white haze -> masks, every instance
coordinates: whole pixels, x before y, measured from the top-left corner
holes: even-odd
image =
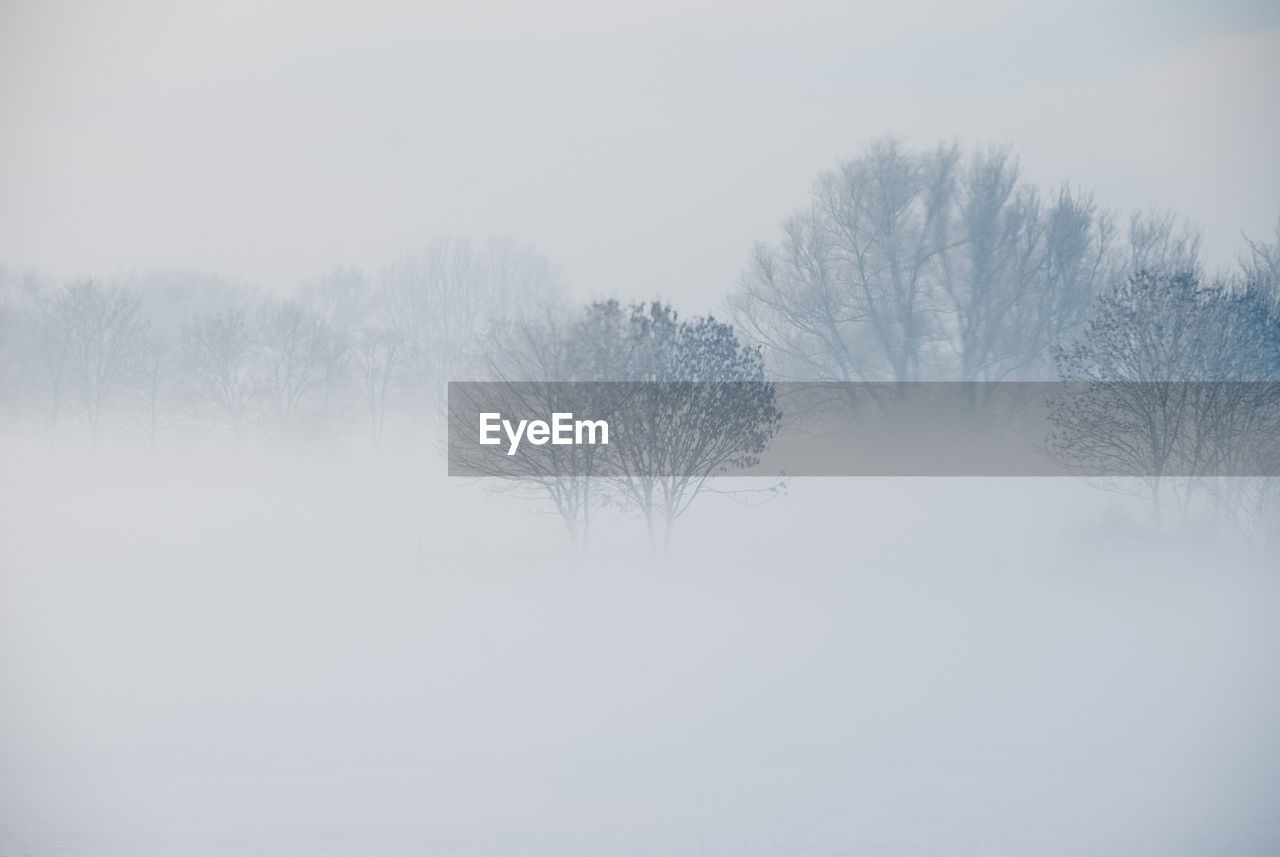
[[[1174,209],[1204,227],[1209,261],[1228,264],[1242,248],[1241,233],[1266,237],[1275,223],[1280,190],[1279,136],[1280,16],[1267,2],[1019,4],[998,0],[964,4],[713,2],[637,4],[441,4],[217,3],[10,3],[0,5],[0,259],[69,276],[177,267],[214,270],[283,290],[340,262],[374,267],[434,235],[511,235],[548,253],[580,295],[667,296],[691,312],[715,309],[745,263],[753,240],[772,239],[782,218],[806,200],[814,174],[889,132],[918,147],[958,138],[963,144],[1008,143],[1020,152],[1028,178],[1044,187],[1072,181],[1115,210]]]
[[[438,453],[356,438],[278,445],[173,439],[151,449],[103,437],[96,446],[0,433],[0,857],[188,857],[740,855],[1271,857],[1280,853],[1280,586],[1275,556],[1251,553],[1218,531],[1151,534],[1143,502],[1071,480],[800,479],[767,503],[758,495],[702,497],[677,524],[669,561],[652,562],[642,523],[607,511],[578,555],[555,514],[446,475]],[[0,0],[0,264],[67,277],[178,269],[214,272],[277,292],[343,263],[371,271],[436,236],[512,235],[553,259],[575,296],[667,297],[686,315],[720,309],[757,240],[775,240],[782,218],[805,203],[815,175],[885,134],[900,134],[914,151],[941,141],[1011,144],[1032,184],[1073,183],[1116,211],[1172,209],[1202,226],[1209,264],[1230,264],[1248,236],[1268,236],[1280,211],[1280,14],[1271,2],[874,3],[678,0],[610,6],[591,3],[20,2]]]
[[[707,498],[680,524],[670,563],[651,564],[637,522],[605,517],[590,549],[574,558],[555,518],[443,475],[435,456],[310,449],[59,449],[11,439],[4,458],[0,683],[6,694],[0,738],[0,841],[4,854],[171,855],[744,853],[1269,855],[1280,845],[1273,809],[1280,791],[1279,578],[1226,542],[1185,536],[1153,541],[1141,535],[1142,504],[1068,480],[798,480],[780,500],[743,509],[729,497]]]

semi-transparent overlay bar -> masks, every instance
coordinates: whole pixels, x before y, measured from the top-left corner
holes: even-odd
[[[448,463],[450,476],[550,480],[584,477],[827,476],[1090,476],[1095,477],[1280,476],[1280,382],[1127,381],[846,383],[661,381],[657,382],[451,382],[448,393]]]

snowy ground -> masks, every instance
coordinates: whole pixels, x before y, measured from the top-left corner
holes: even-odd
[[[1280,854],[1280,571],[1248,563],[1220,544],[1104,534],[1099,524],[1121,500],[1068,481],[805,480],[758,509],[708,497],[682,524],[671,563],[651,565],[637,523],[603,519],[594,547],[578,561],[563,552],[556,519],[528,514],[525,504],[441,479],[433,463],[257,453],[56,455],[10,444],[0,485],[0,855],[272,855],[980,855],[1268,855]]]

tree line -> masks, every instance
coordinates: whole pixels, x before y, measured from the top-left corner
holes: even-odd
[[[531,317],[561,300],[557,276],[544,256],[510,241],[438,240],[395,260],[373,276],[347,266],[301,284],[290,297],[267,293],[232,280],[183,272],[115,279],[83,278],[58,285],[34,274],[0,271],[0,317],[4,346],[0,399],[9,419],[56,436],[119,434],[147,440],[196,433],[233,437],[286,435],[306,430],[365,431],[380,439],[393,414],[416,427],[436,420],[446,380],[475,372],[514,319]]]
[[[298,285],[287,297],[215,276],[178,273],[52,281],[37,274],[0,268],[0,405],[9,423],[39,429],[51,437],[127,435],[151,444],[169,436],[213,433],[232,438],[283,436],[305,431],[411,436],[438,434],[443,425],[445,384],[451,379],[711,381],[715,380],[864,381],[892,385],[920,381],[1088,380],[1111,383],[1108,402],[1055,412],[1054,454],[1066,458],[1115,453],[1098,445],[1099,436],[1132,445],[1126,433],[1141,432],[1134,474],[1157,477],[1167,456],[1189,456],[1208,426],[1270,419],[1269,403],[1232,401],[1222,385],[1215,399],[1134,412],[1126,425],[1115,424],[1124,381],[1280,381],[1280,223],[1273,236],[1245,238],[1235,268],[1208,271],[1198,230],[1174,214],[1110,212],[1078,187],[1037,188],[1022,177],[1017,157],[1005,147],[965,152],[953,144],[918,150],[886,137],[816,177],[809,200],[784,220],[777,238],[756,244],[725,303],[726,315],[685,317],[661,300],[578,302],[567,299],[554,266],[537,251],[508,240],[436,240],[371,272],[345,266]],[[639,477],[602,486],[598,480],[527,481],[564,516],[572,534],[586,533],[593,501],[630,504],[654,532],[669,528],[710,478],[758,445],[763,435],[743,431],[742,441],[688,485],[659,484]],[[1248,501],[1274,516],[1273,480],[1265,480]],[[773,402],[742,401],[737,406],[767,427]]]

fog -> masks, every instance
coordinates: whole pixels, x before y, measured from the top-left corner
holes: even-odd
[[[1274,90],[1280,76],[1280,20],[1272,3],[1011,4],[773,3],[594,4],[362,4],[358,12],[341,4],[6,3],[0,46],[0,260],[72,275],[172,268],[222,271],[281,291],[340,262],[374,266],[432,235],[510,235],[539,247],[560,265],[576,294],[677,298],[699,312],[717,308],[755,240],[771,235],[787,212],[806,201],[814,174],[884,134],[899,134],[918,147],[956,138],[966,146],[1012,143],[1037,184],[1073,182],[1116,209],[1176,209],[1206,229],[1206,253],[1216,265],[1233,261],[1243,233],[1265,237],[1275,221],[1280,175],[1273,144],[1280,134]]]
[[[10,443],[4,459],[3,774],[5,852],[17,854],[545,854],[745,852],[1002,853],[1269,854],[1280,841],[1273,810],[1280,785],[1278,599],[1276,569],[1212,540],[1152,542],[1113,524],[1132,500],[1106,500],[1072,480],[805,479],[778,502],[744,510],[725,497],[685,521],[675,559],[654,566],[618,520],[584,556],[564,551],[557,522],[471,484],[446,484],[437,463],[275,452],[96,453],[77,460]]]
[[[1280,13],[1266,2],[1124,4],[665,2],[634,4],[0,2],[0,857],[523,855],[1083,855],[1272,857],[1280,847],[1280,480],[1221,475],[1280,472]],[[921,384],[1079,383],[1084,405],[1047,412],[1027,447],[1076,477],[790,477],[772,458],[783,385],[906,400]],[[684,453],[697,479],[615,458],[450,478],[448,383],[499,380],[553,414],[556,382],[676,386],[672,420],[640,433],[649,451]],[[947,471],[956,425],[915,413],[918,436],[873,420],[869,424]],[[748,393],[726,400],[689,393],[720,381]],[[615,438],[653,415],[619,407]]]

